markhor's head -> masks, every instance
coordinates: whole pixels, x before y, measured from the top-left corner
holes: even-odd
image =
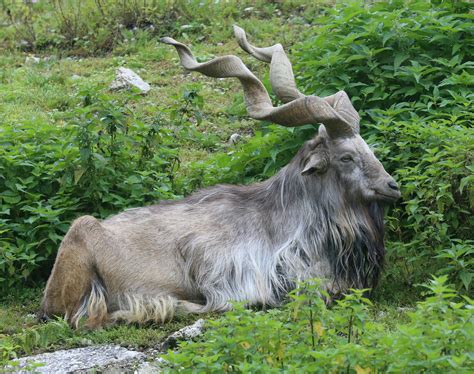
[[[327,132],[325,127],[321,125],[317,136],[305,144],[295,158],[295,162],[299,162],[301,173],[310,184],[312,180],[316,183],[322,180],[330,180],[333,186],[342,189],[348,199],[353,200],[357,199],[363,202],[377,201],[382,202],[391,202],[396,200],[401,196],[397,183],[385,170],[381,163],[367,144],[356,131],[350,136],[337,137],[332,138]]]

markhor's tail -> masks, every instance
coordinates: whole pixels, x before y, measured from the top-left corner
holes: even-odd
[[[77,311],[71,318],[70,322],[73,327],[78,328],[81,319],[87,316],[87,326],[91,328],[99,327],[105,324],[108,318],[107,299],[107,292],[104,286],[100,280],[96,278],[94,278],[91,283],[91,291],[84,298],[79,309]],[[65,319],[69,319],[67,315]]]

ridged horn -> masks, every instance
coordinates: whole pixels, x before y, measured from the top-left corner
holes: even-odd
[[[257,59],[264,62],[270,63],[270,82],[274,93],[282,102],[286,103],[305,96],[296,87],[292,65],[283,48],[279,43],[269,47],[259,48],[252,45],[248,42],[245,30],[234,24],[234,34],[240,47],[245,51]],[[344,91],[339,91],[338,93],[324,98],[337,112],[349,122],[355,133],[359,133],[359,123],[360,119],[349,98]]]
[[[286,103],[305,96],[297,89],[295,81],[291,62],[289,60],[281,44],[276,44],[272,46],[264,48],[259,48],[252,45],[248,42],[245,31],[236,25],[234,25],[234,34],[240,47],[245,51],[259,60],[265,62],[270,63],[270,82],[274,93],[282,102]]]
[[[344,98],[350,101],[345,93],[341,92],[325,99],[315,96],[303,96],[278,107],[273,107],[271,100],[263,84],[245,65],[238,56],[230,55],[215,58],[210,61],[202,63],[197,62],[192,53],[187,46],[169,37],[164,37],[159,40],[166,44],[173,45],[177,51],[182,65],[186,70],[199,72],[210,77],[221,78],[235,77],[240,80],[244,93],[244,99],[249,116],[258,120],[265,120],[286,126],[297,126],[321,123],[325,125],[330,137],[350,136],[354,134],[351,124],[345,119],[346,109],[340,105]],[[342,116],[334,109],[339,106],[341,110]],[[332,108],[331,104],[337,105]]]

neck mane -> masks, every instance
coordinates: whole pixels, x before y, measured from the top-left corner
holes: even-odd
[[[274,245],[278,249],[275,257],[277,276],[273,277],[274,289],[277,293],[283,295],[295,286],[295,282],[313,277],[322,277],[329,281],[329,289],[335,293],[352,288],[372,288],[376,286],[382,269],[385,251],[383,240],[384,233],[383,208],[379,202],[351,201],[347,198],[335,175],[327,175],[310,177],[301,176],[298,169],[289,164],[276,175],[263,183],[255,185],[253,196],[262,207],[262,211],[270,213],[272,223],[275,227]]]

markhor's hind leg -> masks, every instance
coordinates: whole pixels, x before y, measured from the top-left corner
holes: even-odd
[[[205,309],[205,305],[195,303],[187,301],[181,300],[179,300],[177,304],[177,311],[186,314],[192,314],[196,313],[196,314],[209,312]]]
[[[48,317],[55,315],[63,315],[72,326],[77,327],[81,317],[87,314],[89,318],[88,325],[95,327],[102,325],[107,317],[107,310],[105,302],[105,291],[94,269],[93,255],[90,250],[90,244],[97,246],[104,238],[104,230],[99,221],[90,216],[83,216],[75,221],[62,242],[50,277],[45,290],[40,312],[41,316]]]
[[[151,321],[162,323],[168,322],[174,318],[175,314],[185,314],[204,313],[209,311],[205,309],[205,305],[198,304],[182,300],[178,300],[174,297],[170,295],[157,296],[135,295],[126,294],[119,297],[118,310],[111,312],[109,320],[113,322],[123,321],[127,323],[145,323]]]

